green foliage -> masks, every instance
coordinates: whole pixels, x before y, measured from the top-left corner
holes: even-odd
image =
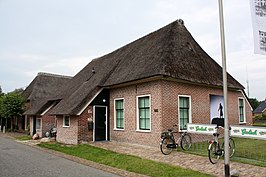
[[[0,97],[0,116],[2,117],[9,118],[16,117],[20,117],[22,114],[24,110],[23,108],[24,106],[24,99],[19,92],[13,92],[6,94]]]
[[[253,119],[260,120],[265,120],[266,122],[266,115],[258,115]]]
[[[14,138],[20,141],[31,140],[32,138],[32,137],[28,135],[25,135],[21,136],[17,136]]]
[[[260,102],[255,98],[249,98],[249,101],[251,105],[254,110],[259,106]]]
[[[254,118],[253,119],[253,126],[255,126],[266,127],[266,115],[258,115]]]
[[[4,117],[3,104],[3,102],[4,94],[0,94],[0,117]]]

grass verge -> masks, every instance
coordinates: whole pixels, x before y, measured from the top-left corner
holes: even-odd
[[[67,146],[57,143],[42,143],[38,146],[42,147],[55,150],[61,152],[71,155],[75,156],[95,162],[106,165],[121,169],[128,171],[155,177],[169,177],[192,176],[199,177],[212,176],[207,174],[206,174],[195,171],[174,166],[163,163],[153,161],[130,155],[122,154],[92,146],[88,145],[84,145]]]
[[[32,138],[32,137],[28,135],[25,135],[21,136],[17,136],[14,138],[20,141],[24,141],[33,139]]]

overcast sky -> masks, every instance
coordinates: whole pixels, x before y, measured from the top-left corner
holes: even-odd
[[[178,19],[183,19],[186,27],[195,39],[208,54],[221,65],[221,61],[219,26],[218,0],[97,0],[0,0],[0,82],[3,92],[7,93],[17,88],[26,87],[34,78],[38,72],[45,72],[73,76],[94,58],[102,56],[168,24]],[[263,101],[266,97],[266,56],[262,55],[254,54],[252,25],[249,2],[248,0],[231,0],[229,1],[224,1],[224,9],[227,67],[228,72],[244,86],[247,88],[247,78],[249,81],[249,95]]]

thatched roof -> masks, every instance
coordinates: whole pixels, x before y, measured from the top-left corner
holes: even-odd
[[[76,75],[71,80],[58,98],[62,98],[58,105],[52,110],[52,114],[72,114],[76,115],[84,106],[100,89],[124,83],[128,83],[139,80],[156,76],[162,76],[174,78],[182,81],[199,84],[222,87],[223,83],[222,72],[222,68],[198,45],[184,25],[182,20],[178,20],[125,46],[118,49],[111,53],[99,58],[93,60]],[[228,73],[228,87],[234,89],[244,89],[244,87],[231,76]]]
[[[47,104],[47,100],[52,99],[53,99],[53,95],[65,85],[71,78],[72,77],[66,76],[58,75],[46,73],[38,73],[38,74],[30,84],[24,91],[22,95],[31,105],[30,109],[26,110],[23,114],[34,115],[39,114],[42,110],[42,109],[45,105],[48,106]]]

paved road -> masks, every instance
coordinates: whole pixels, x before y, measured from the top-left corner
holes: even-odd
[[[96,169],[62,158],[48,153],[13,141],[7,138],[0,137],[0,176],[3,177],[19,176],[20,177],[86,177],[117,177],[119,176],[109,173]]]

